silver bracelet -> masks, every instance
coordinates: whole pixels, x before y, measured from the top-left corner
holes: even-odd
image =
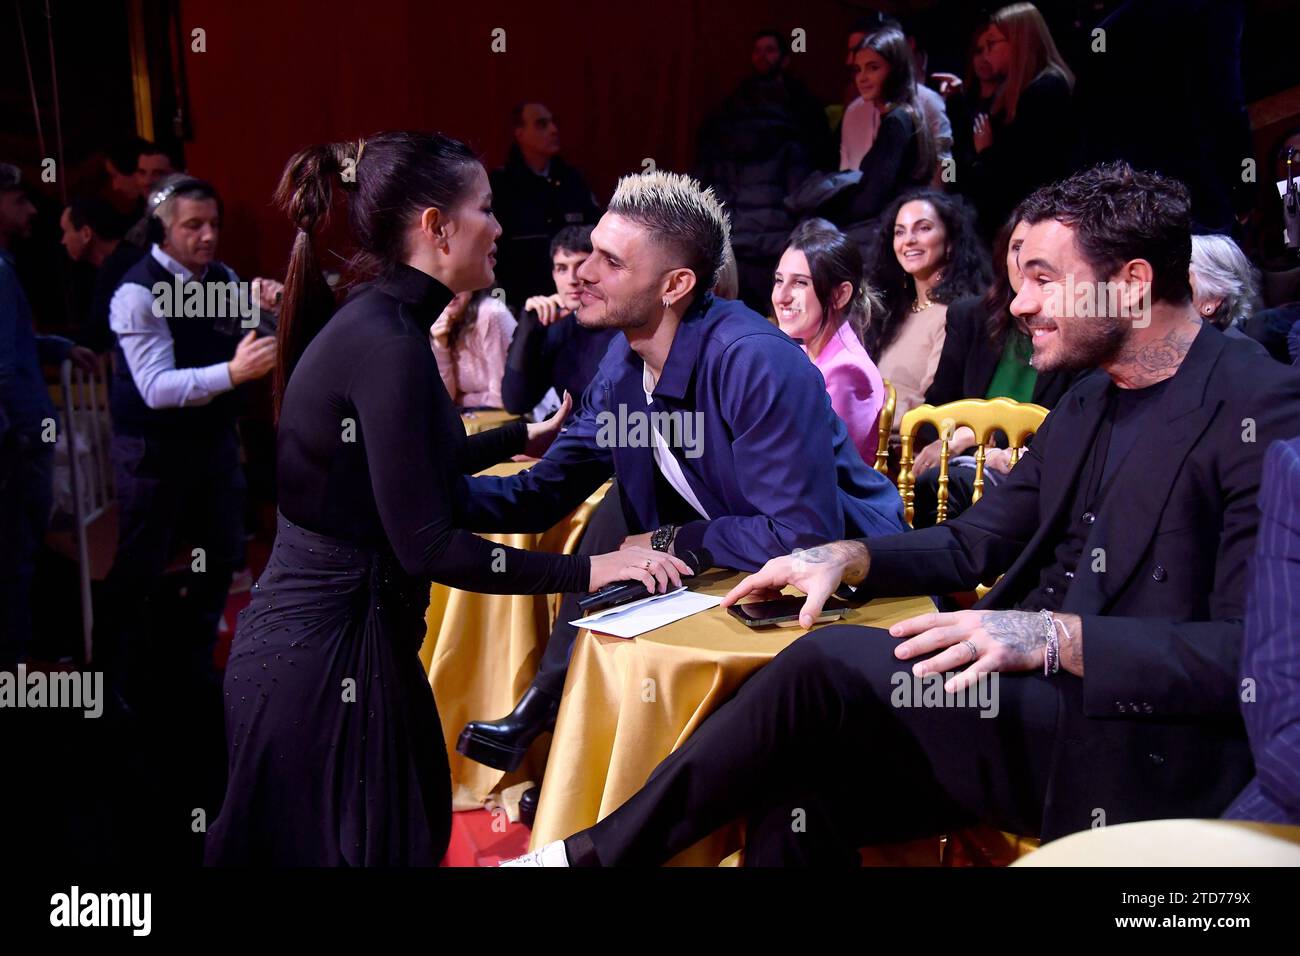
[[[1058,672],[1060,660],[1059,651],[1059,640],[1056,628],[1056,622],[1051,612],[1045,609],[1040,609],[1039,614],[1045,625],[1045,645],[1044,676],[1050,676]]]

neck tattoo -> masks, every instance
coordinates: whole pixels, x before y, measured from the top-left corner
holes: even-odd
[[[1114,378],[1132,388],[1141,388],[1158,383],[1174,375],[1186,356],[1200,328],[1201,320],[1191,320],[1171,328],[1162,338],[1153,341],[1123,346],[1109,370]]]

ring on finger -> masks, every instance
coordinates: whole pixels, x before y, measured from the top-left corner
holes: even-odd
[[[978,655],[977,649],[973,642],[968,639],[961,642],[968,650],[970,654],[970,659],[967,663],[972,663],[977,659]]]
[[[644,563],[644,568],[648,570],[652,567],[652,562],[647,558]]]

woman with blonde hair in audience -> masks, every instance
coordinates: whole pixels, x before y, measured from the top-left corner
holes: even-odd
[[[882,219],[881,233],[871,278],[882,299],[882,306],[864,331],[864,345],[885,379],[893,385],[897,394],[894,428],[908,410],[922,403],[937,369],[944,344],[948,304],[962,296],[981,293],[992,280],[987,255],[976,233],[971,209],[958,197],[927,189],[908,193],[895,200]]]
[[[878,423],[885,396],[881,375],[862,343],[861,335],[881,305],[864,277],[860,252],[852,241],[825,219],[812,219],[800,224],[791,236],[773,277],[772,304],[780,329],[799,343],[823,375],[833,409],[845,423],[851,440],[866,463],[872,464],[878,443]]]
[[[973,160],[957,174],[957,186],[975,202],[984,235],[989,235],[1003,222],[1022,198],[1039,186],[1068,174],[1074,167],[1072,104],[1075,76],[1061,55],[1039,10],[1031,3],[1015,3],[997,10],[976,37],[976,45],[998,85],[989,112],[976,114],[972,124]]]

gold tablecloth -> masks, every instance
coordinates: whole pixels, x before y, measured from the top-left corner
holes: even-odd
[[[491,409],[483,411],[468,411],[461,414],[462,422],[469,436],[519,420],[521,416],[499,409]]]
[[[465,758],[454,750],[460,732],[467,721],[497,719],[509,713],[534,678],[558,605],[559,595],[491,595],[453,589],[435,583],[431,588],[426,635],[420,654],[435,696],[450,762],[455,810],[481,806],[489,796],[519,781],[541,779],[548,735],[544,735],[517,770],[509,775]],[[573,554],[590,516],[609,488],[608,482],[567,517],[545,533],[485,534],[486,539],[515,548]],[[485,470],[482,474],[508,476],[530,467],[530,462],[507,462]]]
[[[715,608],[629,640],[581,631],[577,638],[548,759],[548,764],[531,841],[533,850],[597,823],[636,792],[661,760],[681,745],[709,714],[732,696],[745,679],[805,632],[800,628],[749,629],[720,608]],[[884,626],[935,609],[928,597],[879,599],[851,612],[842,623]],[[675,857],[671,865],[716,865],[740,846],[739,824],[731,824]],[[691,582],[692,589],[722,595],[744,575],[714,570]]]

